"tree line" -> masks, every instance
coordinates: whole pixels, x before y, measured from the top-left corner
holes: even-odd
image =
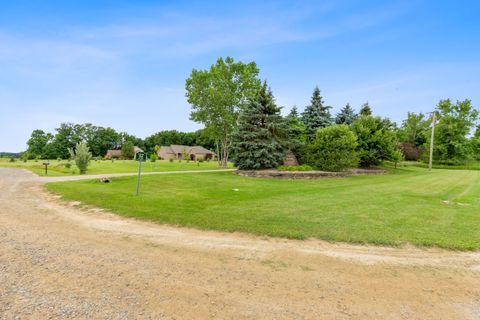
[[[104,157],[108,150],[127,149],[128,146],[137,146],[149,153],[155,152],[155,146],[159,146],[175,144],[186,145],[201,145],[209,149],[213,150],[215,146],[214,141],[205,135],[204,130],[198,130],[194,132],[182,132],[175,130],[162,130],[143,139],[124,132],[117,132],[114,128],[97,126],[88,123],[84,124],[62,123],[52,134],[39,129],[33,131],[27,143],[28,148],[24,154],[24,158],[31,159],[39,158],[48,159],[55,159],[59,158],[66,159],[71,157],[71,152],[68,150],[74,150],[79,142],[85,142],[94,157]]]
[[[271,90],[266,83],[260,80],[258,68],[254,62],[235,62],[230,56],[225,59],[220,58],[207,70],[193,70],[186,82],[186,97],[192,108],[190,118],[204,125],[206,134],[215,141],[223,166],[231,158],[236,165],[243,169],[260,169],[277,167],[281,163],[287,150],[293,151],[301,162],[322,170],[340,170],[353,166],[367,167],[376,165],[385,160],[397,162],[404,158],[411,160],[424,160],[426,147],[430,144],[431,115],[410,112],[399,128],[391,119],[374,116],[368,101],[361,106],[358,114],[348,103],[334,116],[330,113],[331,106],[325,105],[318,86],[313,91],[310,103],[300,115],[295,106],[286,117],[281,117],[281,108],[277,106]],[[439,163],[460,164],[479,157],[480,149],[480,131],[478,125],[478,110],[473,107],[470,100],[453,102],[448,99],[440,101],[434,110],[437,120],[436,124],[434,151],[434,160]]]

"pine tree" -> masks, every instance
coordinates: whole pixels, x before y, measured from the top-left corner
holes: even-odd
[[[323,105],[324,103],[318,87],[315,87],[312,96],[311,101],[311,105],[307,106],[302,114],[302,120],[307,128],[307,133],[310,139],[314,139],[317,129],[326,127],[330,125],[332,121],[332,118],[329,110],[331,107]]]
[[[348,103],[347,103],[345,107],[343,107],[339,113],[337,113],[335,121],[336,124],[345,124],[350,125],[357,117],[357,115]]]
[[[368,101],[362,105],[359,114],[361,116],[371,116],[372,114],[372,110],[370,106],[369,105]]]
[[[276,106],[272,92],[267,86],[265,81],[256,97],[240,114],[237,132],[234,134],[232,143],[233,159],[234,164],[241,170],[256,170],[261,169],[274,168],[282,163],[286,149],[289,143],[287,123],[280,113],[281,108]]]
[[[293,144],[291,148],[294,149],[307,141],[307,136],[306,131],[307,129],[305,125],[301,120],[298,112],[296,107],[294,106],[291,111],[286,117],[286,121],[288,126],[288,133],[290,137],[292,144]]]

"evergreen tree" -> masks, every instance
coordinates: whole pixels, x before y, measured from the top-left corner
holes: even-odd
[[[372,110],[370,106],[369,105],[368,101],[362,105],[360,110],[359,113],[360,116],[371,116],[372,114]]]
[[[286,121],[288,126],[288,133],[290,140],[291,144],[290,149],[293,151],[302,145],[307,142],[306,126],[301,120],[298,112],[296,106],[294,106],[291,111],[286,117]]]
[[[336,116],[335,121],[336,124],[345,124],[350,125],[357,117],[357,115],[348,103],[347,103],[345,107],[344,106]]]
[[[329,110],[331,107],[323,105],[324,103],[318,87],[315,87],[312,96],[311,101],[311,105],[307,106],[302,114],[302,120],[307,128],[307,133],[310,139],[314,139],[317,129],[326,127],[330,125],[332,121],[332,118]]]
[[[239,117],[238,129],[233,137],[232,150],[234,155],[233,160],[234,164],[241,170],[256,170],[261,169],[274,168],[282,163],[288,143],[288,128],[285,120],[280,113],[280,108],[276,106],[271,90],[268,88],[265,81],[257,95],[241,113]]]

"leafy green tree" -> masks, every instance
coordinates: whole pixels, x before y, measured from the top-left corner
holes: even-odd
[[[353,122],[351,126],[354,133],[356,134],[358,143],[357,149],[360,159],[360,166],[364,167],[368,167],[380,164],[384,160],[392,160],[394,151],[397,150],[397,146],[393,123],[389,120],[371,116],[361,116]]]
[[[221,164],[226,167],[229,155],[228,150],[233,133],[237,127],[239,113],[255,95],[261,84],[258,76],[259,70],[254,61],[246,64],[239,62],[234,62],[234,58],[229,57],[218,59],[215,65],[212,65],[209,70],[199,70],[193,69],[191,75],[186,81],[186,94],[188,102],[191,104],[192,108],[190,115],[191,120],[204,124],[206,131],[211,138],[219,142],[220,154],[222,160]]]
[[[34,130],[32,133],[30,138],[27,142],[28,147],[27,152],[30,158],[34,158],[38,156],[43,157],[45,156],[47,146],[53,138],[53,134],[47,133],[42,130]]]
[[[329,126],[332,122],[332,118],[329,109],[332,108],[328,106],[324,106],[324,102],[320,93],[318,86],[316,86],[312,94],[310,106],[307,106],[302,114],[302,120],[307,128],[307,133],[310,139],[315,139],[316,129],[323,128]]]
[[[448,99],[439,101],[436,109],[439,114],[439,122],[435,129],[434,152],[433,160],[446,163],[462,163],[472,158],[473,152],[468,136],[473,128],[478,117],[478,111],[471,105],[471,101],[467,99],[463,101],[458,101],[454,104]]]
[[[338,124],[317,130],[315,141],[307,147],[307,153],[306,160],[307,164],[317,169],[327,171],[342,171],[346,169],[358,166],[359,158],[356,150],[357,144],[357,138],[347,125],[343,124]]]
[[[412,143],[418,146],[422,146],[426,143],[430,125],[430,121],[425,116],[423,113],[416,114],[413,112],[408,112],[407,119],[403,120],[402,124],[397,133],[399,141]]]
[[[351,107],[349,103],[347,103],[340,111],[336,116],[335,121],[336,124],[344,124],[349,125],[353,123],[353,122],[357,117],[357,115]]]
[[[121,154],[123,159],[133,159],[135,154],[134,151],[134,146],[132,142],[127,140],[127,141],[124,142],[121,148]]]
[[[137,146],[142,149],[145,149],[145,144],[143,140],[133,135],[131,135],[125,132],[120,132],[119,135],[119,139],[117,148],[124,145],[127,142],[131,143],[133,146]]]
[[[75,149],[71,148],[68,150],[71,158],[75,161],[77,167],[78,167],[80,174],[85,174],[87,170],[90,161],[92,157],[92,155],[89,150],[88,146],[85,142],[81,142],[76,144]]]
[[[361,106],[359,113],[359,115],[364,116],[370,116],[372,115],[372,111],[371,106],[370,108],[368,101]]]
[[[473,156],[475,160],[480,160],[480,125],[478,126],[477,127],[475,133],[471,139],[472,150],[473,152]]]
[[[55,129],[56,133],[49,149],[49,151],[54,158],[59,157],[66,160],[70,155],[68,149],[74,149],[76,145],[84,140],[83,132],[83,128],[81,125],[70,123],[61,123],[59,127]]]
[[[288,127],[286,122],[280,113],[281,108],[276,106],[272,93],[265,82],[259,91],[255,99],[251,101],[248,107],[244,108],[239,118],[239,124],[238,131],[234,134],[232,147],[234,156],[233,159],[234,164],[241,170],[256,170],[261,169],[274,168],[281,164],[284,158],[286,149],[288,145]]]
[[[118,147],[120,135],[113,129],[109,127],[105,128],[104,127],[92,126],[91,125],[87,127],[87,134],[86,141],[91,151],[94,156],[104,156],[108,150],[112,149],[116,149]]]

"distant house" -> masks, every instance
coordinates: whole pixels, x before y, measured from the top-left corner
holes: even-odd
[[[171,158],[179,160],[179,159],[183,159],[183,155],[185,154],[192,160],[197,160],[200,155],[204,160],[213,159],[216,155],[215,153],[201,146],[196,146],[174,145],[169,146],[163,146],[158,150],[157,155],[161,158],[167,160]]]
[[[116,150],[108,150],[106,154],[105,153],[105,158],[111,159],[112,158],[120,158],[122,157],[122,153],[120,149]],[[142,149],[137,146],[134,146],[134,158],[136,158],[137,153],[141,152],[145,152]]]

